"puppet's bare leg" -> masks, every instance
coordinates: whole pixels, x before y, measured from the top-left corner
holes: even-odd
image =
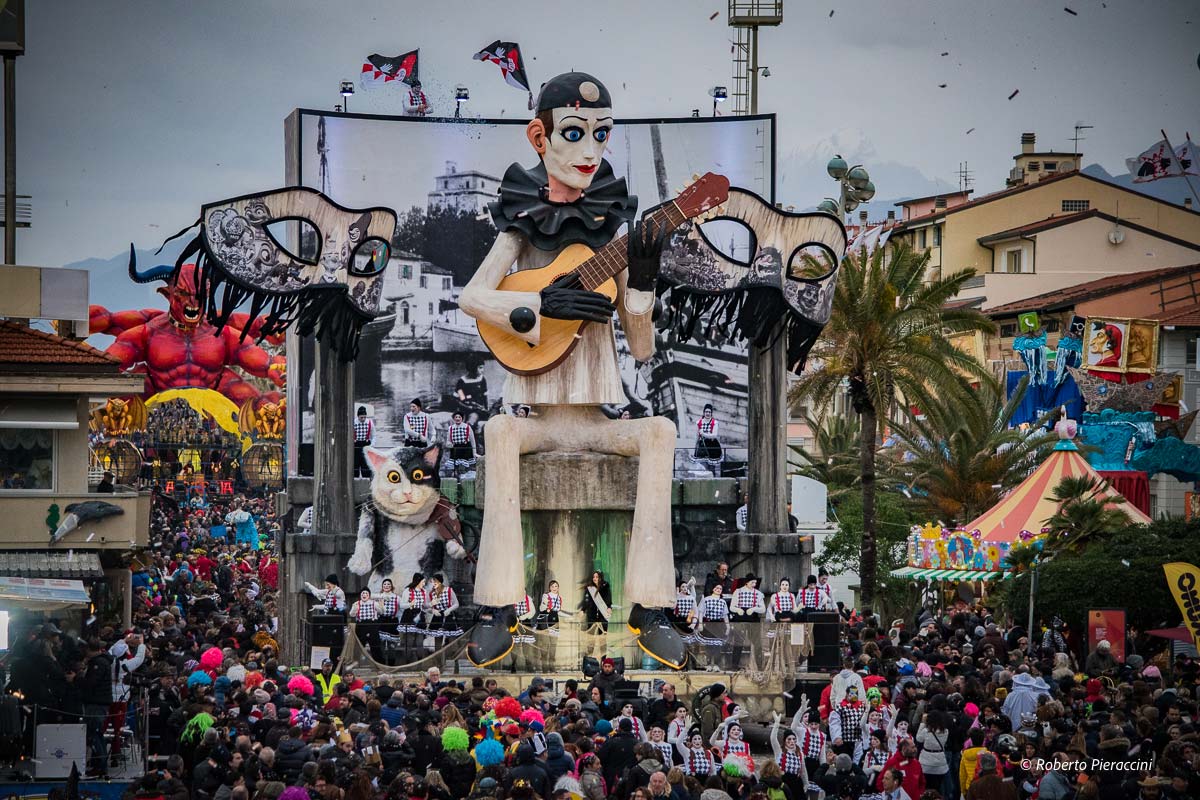
[[[506,606],[519,602],[525,593],[520,494],[520,454],[530,451],[539,421],[503,415],[492,416],[485,424],[486,453],[484,491],[484,515],[474,599],[480,606]]]
[[[624,594],[626,601],[652,608],[672,607],[675,601],[674,569],[671,533],[671,495],[676,429],[671,421],[662,417],[607,422],[604,438],[593,446],[598,450],[639,457],[636,502],[627,554]]]

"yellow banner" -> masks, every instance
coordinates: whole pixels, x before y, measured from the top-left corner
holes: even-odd
[[[1184,625],[1192,634],[1195,641],[1200,647],[1200,568],[1194,565],[1182,562],[1173,562],[1162,565],[1169,589],[1175,599],[1183,617]]]

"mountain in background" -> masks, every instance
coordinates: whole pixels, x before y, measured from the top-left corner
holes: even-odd
[[[1185,198],[1193,196],[1184,177],[1165,178],[1145,183],[1135,183],[1131,174],[1110,175],[1100,164],[1092,164],[1081,169],[1083,173],[1128,189],[1177,205],[1182,205]],[[1193,183],[1200,189],[1200,179],[1193,179]],[[1199,205],[1193,199],[1194,207]]]
[[[89,303],[103,306],[111,311],[148,308],[166,309],[166,301],[155,291],[164,284],[160,280],[142,285],[131,280],[128,273],[129,255],[126,251],[106,259],[91,258],[67,264],[63,267],[89,271]],[[168,243],[158,255],[153,249],[135,250],[138,269],[142,271],[159,264],[173,264],[187,241],[182,239]],[[102,349],[112,342],[112,336],[92,336],[87,340],[91,344]]]
[[[851,165],[861,163],[866,165],[879,194],[874,199],[859,207],[868,211],[870,222],[882,221],[897,200],[954,190],[958,187],[940,179],[928,177],[915,167],[892,161],[881,161],[873,144],[860,130],[844,128],[821,140],[806,146],[794,148],[778,157],[777,166],[778,184],[777,199],[785,205],[793,204],[799,209],[813,209],[825,198],[834,194],[838,187],[826,172],[827,163],[834,153],[840,154]]]

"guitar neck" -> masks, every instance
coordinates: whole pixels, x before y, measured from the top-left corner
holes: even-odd
[[[627,242],[628,234],[615,238],[574,270],[580,277],[583,289],[594,290],[627,267]],[[661,226],[666,226],[668,232],[673,231],[687,219],[673,200],[648,214],[642,222],[653,222],[656,230]]]

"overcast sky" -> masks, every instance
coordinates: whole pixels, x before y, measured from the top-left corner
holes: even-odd
[[[721,0],[612,0],[608,3],[438,0],[325,1],[307,0],[105,0],[28,1],[27,54],[18,60],[18,190],[34,197],[34,228],[19,234],[18,262],[51,266],[116,254],[131,242],[151,247],[195,218],[202,203],[283,184],[283,119],[293,107],[333,108],[341,79],[357,79],[364,55],[421,49],[421,75],[437,111],[451,111],[454,84],[470,86],[470,114],[526,118],[525,95],[505,85],[495,67],[470,60],[473,52],[497,38],[521,42],[533,84],[572,68],[593,72],[610,87],[618,116],[687,116],[694,107],[711,114],[710,86],[730,84],[732,35]],[[935,179],[954,186],[959,161],[969,161],[979,193],[1000,188],[1023,130],[1037,131],[1039,147],[1067,148],[1076,121],[1094,125],[1083,145],[1086,163],[1098,162],[1112,173],[1124,172],[1123,161],[1158,140],[1160,127],[1179,140],[1187,130],[1200,139],[1200,1],[1067,0],[1056,3],[1025,0],[787,1],[783,25],[760,34],[761,61],[773,74],[760,82],[760,111],[778,113],[780,201],[811,207],[830,191],[818,168],[836,146],[891,178],[877,187],[881,199],[924,192]],[[360,91],[351,99],[351,111],[398,112],[398,90]]]

